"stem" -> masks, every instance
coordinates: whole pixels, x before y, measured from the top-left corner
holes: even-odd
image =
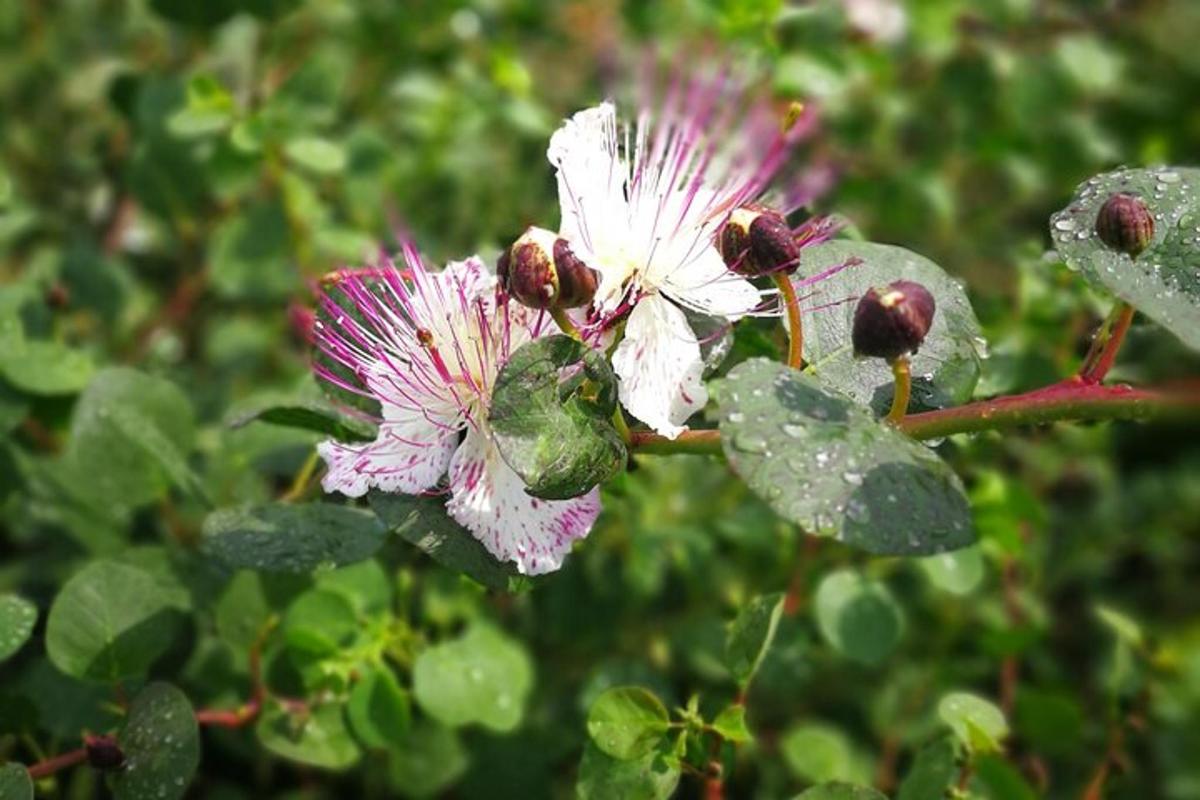
[[[772,276],[784,302],[787,314],[789,335],[789,346],[787,364],[794,368],[798,369],[802,366],[803,344],[803,327],[798,297],[792,284],[789,275],[781,273]]]
[[[27,769],[29,776],[32,780],[37,780],[50,775],[58,771],[75,765],[84,762],[88,756],[85,748],[78,748],[30,765]]]
[[[1087,384],[1098,384],[1103,380],[1113,365],[1134,316],[1135,308],[1119,300],[1114,306],[1093,340],[1091,347],[1078,373],[1078,379]]]
[[[319,462],[318,452],[314,449],[308,456],[295,476],[287,492],[280,497],[280,502],[291,502],[301,498]]]
[[[578,341],[582,341],[582,335],[578,329],[571,320],[564,309],[555,307],[550,310],[550,314],[563,333]]]
[[[619,403],[613,414],[612,422],[615,428],[623,441],[627,446],[631,444],[633,436],[624,417]]]
[[[633,451],[650,454],[672,454],[681,453],[704,454],[721,454],[720,432],[715,429],[684,431],[676,439],[670,439],[654,433],[645,431],[636,431],[631,434],[630,444]]]
[[[911,372],[910,361],[907,355],[893,359],[890,363],[895,382],[894,387],[894,393],[891,407],[886,419],[893,424],[897,424],[906,416],[911,394]]]

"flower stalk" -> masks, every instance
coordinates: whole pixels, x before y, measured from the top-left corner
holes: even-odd
[[[789,340],[789,346],[787,360],[788,365],[797,369],[801,368],[803,353],[803,327],[798,297],[788,274],[784,273],[777,273],[773,277],[785,307],[788,322]]]
[[[894,393],[891,407],[886,417],[887,421],[893,424],[899,424],[906,416],[911,394],[911,363],[907,354],[891,360],[890,365],[894,378]]]
[[[1078,379],[1086,384],[1100,384],[1114,364],[1125,337],[1131,325],[1136,310],[1126,302],[1118,301],[1113,307],[1105,321],[1097,333],[1078,373]]]

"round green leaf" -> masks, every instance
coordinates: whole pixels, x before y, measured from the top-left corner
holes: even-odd
[[[524,712],[524,706],[533,681],[533,668],[527,652],[520,644],[489,626],[477,624],[458,640],[438,644],[421,653],[413,667],[413,695],[424,711],[442,723],[454,727],[475,723],[496,731],[510,731],[519,724]]]
[[[798,795],[794,800],[887,800],[886,796],[871,788],[859,785],[840,782],[831,782],[815,786]]]
[[[346,154],[341,145],[320,137],[303,137],[287,142],[284,148],[285,155],[295,163],[318,174],[333,174],[342,171],[346,164]]]
[[[360,742],[368,747],[382,749],[396,746],[403,740],[411,725],[411,710],[408,696],[389,668],[385,667],[367,674],[355,685],[349,697],[346,712],[351,729]]]
[[[816,592],[814,608],[819,628],[824,639],[839,652],[852,660],[867,664],[878,664],[893,650],[900,638],[903,628],[903,613],[885,584],[864,578],[852,570],[841,570],[825,576]]]
[[[392,786],[404,796],[418,798],[433,797],[458,781],[468,767],[468,756],[455,731],[423,718],[415,723],[405,736],[389,751],[389,775]]]
[[[820,292],[812,302],[816,304],[850,301],[804,315],[804,353],[809,372],[817,374],[825,385],[833,387],[881,414],[889,410],[895,382],[890,369],[882,359],[856,359],[853,354],[851,332],[857,300],[870,289],[904,279],[922,283],[936,299],[936,315],[923,345],[912,359],[912,404],[919,408],[938,408],[960,404],[970,398],[979,377],[985,350],[981,329],[962,285],[927,258],[896,246],[864,242],[836,240],[803,251],[802,270],[811,275],[854,258],[862,261],[822,280],[806,290]]]
[[[54,341],[30,340],[21,345],[0,354],[0,374],[14,386],[28,393],[38,395],[54,395],[73,394],[82,390],[88,383],[94,370],[92,359],[84,352],[68,348]]]
[[[503,459],[526,482],[529,495],[545,499],[564,499],[579,496],[623,469],[627,459],[626,446],[610,421],[616,408],[616,378],[604,355],[569,337],[557,334],[522,345],[506,362],[495,382],[488,420]],[[570,381],[571,391],[565,394],[559,383],[564,370],[577,365],[582,372]]]
[[[951,594],[961,596],[971,594],[983,581],[985,566],[981,549],[977,545],[951,552],[943,553],[920,559],[919,563],[926,576],[935,587]]]
[[[1003,739],[1008,735],[1008,724],[1002,711],[990,701],[971,693],[958,692],[944,695],[938,705],[938,714],[940,719],[949,726],[961,742],[973,752],[980,753],[996,752],[1001,749]]]
[[[956,784],[961,770],[958,748],[954,738],[947,736],[935,741],[919,750],[913,763],[900,786],[897,800],[924,800],[946,797],[948,790]]]
[[[678,785],[680,777],[680,768],[671,764],[657,751],[632,759],[618,759],[607,754],[590,740],[586,745],[580,766],[576,792],[578,800],[662,800],[672,797]]]
[[[173,642],[180,626],[179,595],[142,570],[115,561],[99,560],[87,565],[66,583],[51,606],[46,631],[46,648],[51,661],[63,672],[74,677],[102,681],[112,681],[144,674],[149,667]]]
[[[315,707],[292,712],[275,703],[269,703],[256,727],[256,732],[262,745],[277,755],[286,759],[331,770],[347,769],[358,762],[362,753],[345,724],[342,704],[326,703]]]
[[[667,710],[653,693],[641,687],[617,687],[604,691],[592,705],[588,713],[587,727],[589,735],[598,748],[608,755],[618,759],[635,759],[643,757],[652,752],[660,745],[668,728],[669,718]]]
[[[33,800],[34,796],[32,781],[23,765],[13,762],[0,765],[0,798],[7,800]]]
[[[780,746],[784,761],[790,771],[797,777],[813,783],[852,777],[853,765],[853,756],[850,742],[839,729],[819,723],[806,723],[790,728],[783,736]]]
[[[783,608],[783,594],[775,593],[754,598],[742,610],[731,626],[726,641],[726,662],[734,678],[743,689],[748,686],[771,645]]]
[[[1156,169],[1123,169],[1093,177],[1079,186],[1069,205],[1051,217],[1050,230],[1056,248],[1068,266],[1080,272],[1093,285],[1104,288],[1149,316],[1192,348],[1200,350],[1200,169],[1164,167]],[[1155,231],[1149,246],[1135,259],[1106,245],[1095,235],[1094,227],[1100,208],[1114,192],[1134,193],[1143,200],[1154,218]]]
[[[320,568],[330,568],[364,560],[376,552],[387,538],[387,531],[371,513],[350,507],[319,503],[296,505],[275,503],[265,505],[217,510],[204,521],[202,547],[205,552],[231,566],[274,572],[308,573]]]
[[[735,471],[782,516],[802,526],[807,533],[830,536],[873,553],[888,555],[926,555],[957,549],[974,543],[974,532],[969,506],[959,478],[934,452],[873,418],[865,408],[826,389],[814,378],[767,359],[753,359],[738,365],[717,387],[722,445]]]
[[[110,784],[115,800],[177,800],[183,797],[198,767],[200,756],[198,727],[191,704],[179,689],[167,683],[157,682],[147,686],[134,698],[124,725],[117,737],[126,759],[124,768],[112,776]]]
[[[16,653],[25,643],[31,634],[37,619],[37,607],[23,597],[13,594],[0,595],[0,663]]]
[[[354,607],[344,595],[332,591],[312,590],[299,594],[288,608],[284,618],[282,629],[285,640],[291,649],[316,656],[328,656],[336,654],[348,644],[357,631],[359,626]]]

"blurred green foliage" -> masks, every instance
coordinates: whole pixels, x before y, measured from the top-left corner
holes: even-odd
[[[925,254],[965,280],[992,346],[978,394],[1030,389],[1071,372],[1107,304],[1049,254],[1046,220],[1082,179],[1121,163],[1193,162],[1200,147],[1200,6],[1190,0],[912,0],[900,34],[852,25],[842,3],[771,0],[391,2],[387,0],[9,0],[0,8],[0,478],[0,757],[29,763],[116,725],[111,688],[65,675],[148,677],[175,682],[195,707],[237,708],[250,688],[252,643],[270,630],[262,669],[275,696],[314,698],[303,711],[273,698],[254,727],[206,729],[192,797],[564,797],[594,797],[663,795],[676,784],[648,761],[612,771],[613,755],[588,742],[588,710],[606,690],[635,684],[654,691],[678,725],[717,719],[744,685],[745,652],[727,666],[726,626],[760,595],[791,590],[746,700],[750,741],[720,750],[728,797],[787,798],[823,779],[912,787],[944,784],[947,730],[976,732],[942,698],[981,696],[1004,708],[1011,730],[1000,755],[980,756],[969,789],[978,798],[1077,797],[1108,762],[1107,797],[1200,799],[1200,440],[1180,426],[1086,425],[954,439],[940,448],[969,486],[980,546],[924,562],[874,559],[834,544],[812,545],[702,457],[644,458],[605,488],[603,518],[562,570],[525,594],[487,594],[395,538],[373,560],[312,576],[235,571],[200,554],[201,524],[209,507],[268,501],[287,493],[318,435],[264,424],[226,424],[277,397],[312,401],[307,346],[288,305],[311,305],[310,281],[387,248],[407,229],[435,261],[494,252],[526,224],[557,219],[544,143],[559,119],[619,84],[622,58],[653,44],[665,53],[715,50],[762,71],[783,100],[798,97],[819,107],[823,130],[804,158],[836,180],[817,206],[846,217],[854,232]],[[115,643],[47,613],[60,589],[86,614],[90,581],[111,581],[156,600],[110,622]],[[1161,330],[1135,325],[1117,377],[1164,380],[1197,374],[1198,360]],[[80,769],[39,784],[45,797],[103,796],[97,775]],[[412,679],[358,681],[361,664],[387,662]],[[485,692],[478,698],[456,685],[477,660]],[[848,608],[868,620],[846,641],[837,628]],[[744,337],[734,352],[771,349],[772,339]],[[846,580],[856,596],[830,601],[830,580]],[[683,775],[680,796],[700,796],[702,781]],[[333,700],[366,685],[346,715]],[[738,739],[737,722],[721,714],[727,741]],[[150,683],[143,705],[168,690]]]

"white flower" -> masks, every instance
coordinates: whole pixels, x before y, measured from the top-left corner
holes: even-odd
[[[495,278],[478,258],[452,263],[441,273],[428,272],[414,249],[406,246],[403,273],[388,262],[381,269],[342,272],[321,299],[332,325],[318,324],[314,332],[317,346],[330,359],[353,372],[365,390],[343,380],[335,371],[317,364],[321,379],[376,399],[382,408],[377,439],[367,444],[347,444],[332,440],[320,443],[318,451],[329,467],[322,486],[355,498],[372,489],[418,495],[436,489],[449,471],[448,514],[465,527],[499,560],[514,562],[521,573],[536,574],[557,570],[576,539],[586,537],[599,511],[598,490],[567,501],[544,501],[527,495],[523,481],[500,457],[486,422],[494,379],[512,351],[530,340],[555,331],[545,316],[498,298]]]
[[[621,403],[636,417],[661,434],[673,438],[683,431],[686,420],[707,402],[700,343],[684,310],[734,321],[760,308],[764,297],[751,283],[727,269],[713,238],[730,211],[759,197],[805,126],[799,120],[787,132],[779,131],[779,118],[762,105],[748,105],[724,78],[675,84],[657,116],[643,110],[634,125],[620,124],[611,101],[576,113],[551,138],[547,156],[556,169],[562,218],[560,235],[570,243],[576,255],[601,275],[595,303],[603,330],[626,315],[624,335],[613,356]]]

